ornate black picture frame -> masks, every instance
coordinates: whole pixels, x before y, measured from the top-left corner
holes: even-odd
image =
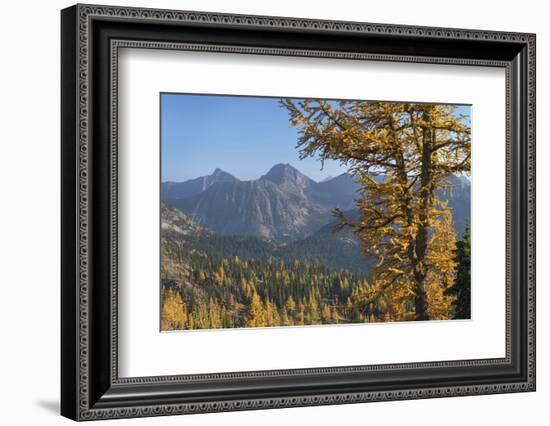
[[[84,420],[240,410],[530,391],[535,391],[535,35],[530,34],[237,15],[86,5],[76,5],[61,11],[62,87],[62,266],[61,301],[62,337],[61,414],[75,420]],[[117,52],[120,47],[172,49],[312,57],[500,67],[506,70],[506,163],[506,322],[506,354],[505,358],[404,364],[375,365],[179,376],[122,378],[118,377],[117,329]]]

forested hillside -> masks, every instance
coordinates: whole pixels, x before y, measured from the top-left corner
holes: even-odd
[[[220,236],[196,224],[181,212],[163,203],[161,208],[163,237],[161,242],[162,252],[161,278],[162,282],[162,330],[179,329],[295,325],[347,322],[373,319],[380,314],[378,306],[360,312],[358,305],[352,303],[352,297],[368,285],[367,273],[353,273],[348,270],[324,265],[318,260],[297,260],[280,247],[252,237],[238,237]]]
[[[199,253],[185,254],[175,251],[176,260],[188,264],[190,274],[176,279],[165,279],[162,292],[163,316],[163,329],[181,329],[235,327],[250,327],[325,324],[349,322],[375,321],[383,312],[384,306],[373,305],[372,309],[360,310],[360,306],[352,301],[353,296],[369,284],[366,277],[341,269],[330,269],[318,263],[297,261],[290,264],[269,257],[266,262],[252,259],[246,260],[238,258],[212,258]],[[179,286],[178,281],[186,284]]]
[[[301,252],[294,248],[285,253],[284,246],[277,246],[252,237],[240,237],[220,236],[196,224],[185,215],[172,207],[162,204],[162,230],[161,301],[162,305],[161,326],[163,330],[331,324],[401,320],[413,319],[411,302],[397,291],[382,295],[366,303],[364,296],[371,288],[369,275],[366,268],[353,272],[349,269],[335,266],[313,257],[313,253]],[[452,317],[451,305],[456,297],[443,294],[440,286],[433,286],[427,294],[434,306],[445,305],[438,315],[440,319]]]

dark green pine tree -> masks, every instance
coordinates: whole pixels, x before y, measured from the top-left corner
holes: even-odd
[[[457,270],[457,275],[455,284],[446,290],[446,294],[456,296],[456,299],[453,304],[455,310],[454,319],[471,319],[471,285],[470,272],[471,268],[470,253],[470,228],[468,225],[463,234],[462,240],[457,242],[456,256]]]

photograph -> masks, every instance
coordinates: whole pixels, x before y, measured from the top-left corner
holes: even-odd
[[[169,93],[160,93],[161,153],[160,212],[160,331],[350,324],[410,321],[471,319],[470,275],[471,105],[465,105],[351,100],[287,98]]]
[[[536,215],[547,217],[538,193],[548,186],[535,167],[549,156],[537,151],[537,77],[545,75],[539,47],[550,40],[549,27],[537,7],[500,8],[473,2],[452,9],[407,2],[324,7],[318,2],[240,6],[207,0],[209,6],[189,4],[181,11],[168,4],[103,5],[87,4],[40,6],[32,28],[12,43],[24,67],[5,67],[13,94],[14,132],[5,146],[22,150],[6,156],[16,215],[5,223],[14,236],[9,248],[22,262],[7,262],[13,271],[4,288],[19,290],[3,300],[20,301],[22,271],[30,269],[29,242],[40,244],[31,268],[41,272],[33,315],[21,315],[21,303],[8,303],[7,319],[19,321],[7,329],[18,344],[17,358],[53,342],[55,347],[30,375],[24,361],[5,389],[32,388],[37,410],[28,410],[28,396],[14,403],[11,417],[32,424],[41,411],[79,421],[156,417],[209,414],[198,421],[280,424],[279,408],[294,423],[334,424],[347,416],[381,422],[433,425],[452,414],[458,425],[475,422],[481,412],[496,413],[492,422],[508,426],[540,417],[548,392],[539,393],[544,364],[537,361],[536,333],[546,336],[548,321],[537,321],[537,259],[546,257],[544,230],[536,226]],[[29,120],[29,98],[60,103]],[[57,274],[61,292],[41,284],[49,268]],[[32,55],[20,55],[21,46],[40,33]],[[37,66],[45,77],[33,80],[19,70]],[[56,336],[39,327],[50,315]],[[21,330],[35,330],[32,339],[21,339]],[[29,141],[37,146],[36,162],[29,154]],[[436,411],[426,417],[426,403]],[[33,183],[23,190],[20,179]],[[18,204],[17,195],[32,201]],[[60,147],[50,146],[60,136]]]

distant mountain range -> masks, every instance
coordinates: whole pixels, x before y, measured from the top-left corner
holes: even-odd
[[[298,242],[306,239],[317,238],[321,235],[327,236],[326,226],[335,220],[331,212],[337,207],[354,215],[355,200],[358,195],[359,186],[350,174],[346,173],[317,183],[288,164],[277,164],[258,180],[242,181],[218,168],[212,174],[183,182],[163,182],[161,188],[161,197],[162,201],[184,213],[194,223],[223,236],[248,236],[279,243],[299,245]],[[450,182],[453,189],[440,194],[442,198],[447,200],[453,213],[456,232],[460,235],[469,219],[470,205],[470,181],[463,177],[451,176]]]
[[[332,220],[332,209],[338,206],[349,207],[354,196],[347,193],[343,204],[341,192],[330,187],[332,181],[317,183],[288,164],[277,164],[258,180],[240,181],[234,177],[218,169],[212,175],[177,184],[167,183],[162,186],[162,200],[187,214],[193,221],[223,235],[241,235],[254,236],[267,240],[292,241],[304,238],[322,227]],[[351,179],[343,178],[348,181],[347,190],[354,192],[355,188]]]

